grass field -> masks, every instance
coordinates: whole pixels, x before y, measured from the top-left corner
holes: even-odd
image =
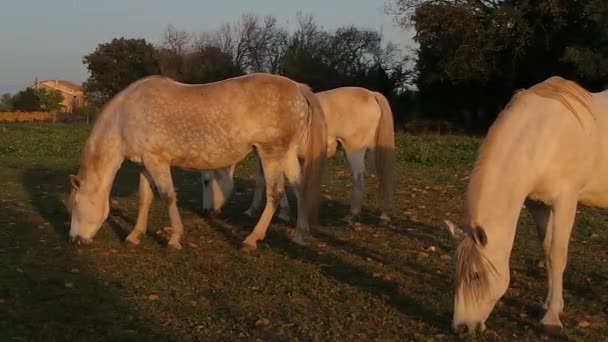
[[[284,341],[368,341],[451,340],[457,338],[449,332],[452,300],[452,256],[455,245],[441,222],[446,218],[462,223],[464,189],[480,140],[475,138],[398,135],[398,157],[394,220],[388,225],[378,225],[375,178],[369,175],[362,224],[350,228],[338,220],[347,213],[350,193],[350,175],[341,156],[332,159],[319,226],[313,229],[309,247],[300,247],[288,242],[294,226],[273,222],[266,239],[253,254],[239,251],[239,244],[256,222],[242,215],[252,197],[253,165],[249,159],[237,168],[237,191],[220,218],[210,220],[200,217],[200,174],[174,170],[180,208],[185,226],[184,251],[171,253],[156,232],[169,223],[165,208],[159,200],[154,202],[148,236],[139,247],[126,247],[122,241],[136,220],[138,165],[125,162],[113,187],[110,216],[91,246],[79,247],[68,245],[69,218],[64,205],[69,187],[68,174],[77,172],[80,149],[88,131],[85,126],[40,124],[0,124],[0,341],[176,340],[223,341],[243,340]],[[564,340],[608,340],[608,211],[580,209],[571,245],[569,265],[565,275]],[[546,293],[545,274],[536,264],[542,252],[528,214],[523,210],[511,263],[512,279],[510,289],[491,314],[484,340],[553,340],[539,331],[540,307]]]

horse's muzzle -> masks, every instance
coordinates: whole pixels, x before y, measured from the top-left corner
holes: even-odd
[[[77,245],[86,245],[91,244],[93,240],[90,238],[86,238],[79,236],[71,236],[70,239],[72,244]]]
[[[473,323],[461,323],[456,326],[453,326],[452,329],[454,333],[459,335],[466,334],[472,334],[483,333],[485,330],[485,324],[481,322],[479,322],[475,324]]]

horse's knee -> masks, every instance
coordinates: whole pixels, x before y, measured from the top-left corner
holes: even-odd
[[[358,189],[362,189],[365,185],[365,176],[363,172],[356,172],[353,180],[355,185]]]
[[[161,191],[163,190],[159,191],[162,199],[167,203],[165,204],[171,205],[176,203],[176,195],[175,191]]]
[[[284,195],[284,192],[285,191],[276,189],[277,190],[272,191],[269,197],[270,204],[275,207],[276,207],[280,204],[282,199]]]

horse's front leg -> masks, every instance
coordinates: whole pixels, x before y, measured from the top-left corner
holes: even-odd
[[[127,237],[125,241],[137,245],[140,243],[140,236],[145,233],[147,229],[149,212],[154,195],[153,193],[151,177],[147,170],[143,170],[140,172],[139,193],[139,207],[137,220],[134,228],[130,234]]]
[[[551,207],[541,203],[530,200],[526,200],[525,204],[535,223],[538,235],[541,242],[544,257],[543,261],[545,266],[547,278],[548,289],[546,298],[543,307],[544,311],[548,309],[550,300],[552,295],[552,278],[551,265],[549,262],[552,238],[553,214]]]
[[[169,164],[161,161],[157,158],[153,156],[144,157],[143,163],[151,176],[161,196],[167,204],[171,225],[172,233],[168,243],[170,247],[180,250],[182,249],[181,242],[181,238],[183,234],[183,226],[177,205],[177,200]]]
[[[567,263],[569,242],[575,218],[577,205],[577,197],[574,195],[560,197],[553,205],[553,222],[551,230],[551,245],[547,262],[550,273],[551,280],[549,285],[551,286],[549,303],[547,311],[542,319],[542,323],[549,332],[559,332],[563,326],[559,318],[564,306],[563,293],[563,274]]]

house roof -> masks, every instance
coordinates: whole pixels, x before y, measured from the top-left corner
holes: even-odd
[[[83,93],[83,87],[72,82],[64,80],[45,80],[41,81],[37,81],[27,88],[38,86],[43,86],[58,90],[64,93],[67,93],[75,97],[77,93]]]
[[[82,90],[82,86],[76,84],[72,82],[65,80],[45,80],[41,81],[36,82],[39,84],[50,85],[52,86],[56,82],[60,85],[64,87],[70,88],[74,90]]]

